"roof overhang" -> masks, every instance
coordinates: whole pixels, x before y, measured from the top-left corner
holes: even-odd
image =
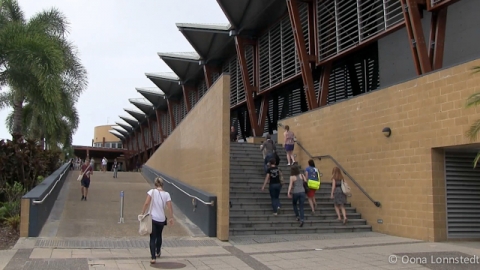
[[[122,128],[129,134],[133,132],[134,130],[134,128],[128,124],[121,123],[117,122],[114,123],[116,124]],[[120,117],[120,118],[124,119],[121,117]]]
[[[214,66],[218,66],[226,59],[235,54],[236,50],[235,45],[234,38],[229,35],[231,24],[202,24],[176,23],[177,27],[181,33],[182,33],[205,63]]]
[[[231,34],[236,35],[243,32],[244,33],[249,32],[254,33],[258,33],[259,30],[265,29],[279,20],[287,11],[286,0],[234,0],[236,1],[228,0],[217,0],[218,3],[231,24],[233,29]]]
[[[129,132],[125,130],[125,129],[120,126],[121,127],[114,127],[116,126],[112,127],[114,131],[115,130],[118,133],[122,134],[125,138],[129,137]]]
[[[167,107],[167,102],[166,97],[163,91],[156,87],[147,87],[143,88],[136,88],[136,90],[150,102],[154,105],[155,108],[161,110],[165,110],[169,107]],[[148,78],[148,73],[147,76]]]
[[[190,81],[194,81],[198,78],[202,71],[202,67],[200,64],[200,56],[195,52],[189,52],[187,53],[158,53],[159,56],[171,69],[180,79],[182,82],[186,83]]]
[[[181,83],[178,78],[174,73],[146,73],[147,78],[149,78],[160,90],[164,92],[167,98],[176,100],[183,95],[183,91]]]
[[[153,104],[148,101],[147,99],[143,98],[132,98],[128,100],[131,103],[144,113],[146,115],[149,117],[150,116],[153,114],[155,109],[154,108]]]
[[[140,126],[139,122],[135,119],[133,119],[129,117],[123,116],[118,116],[132,127],[132,131],[133,131],[139,127]]]
[[[91,157],[98,158],[105,157],[110,160],[112,160],[121,156],[128,152],[126,149],[122,148],[107,148],[99,147],[81,146],[73,145],[72,147],[74,151],[74,155],[77,156],[84,158],[82,157],[87,157],[87,152],[90,158]]]
[[[144,122],[147,118],[147,116],[142,112],[131,109],[124,108],[125,113],[126,112],[136,119],[140,124]]]
[[[126,138],[121,134],[117,131],[113,129],[108,131],[110,132],[108,133],[110,133],[118,138],[122,141],[124,141]]]

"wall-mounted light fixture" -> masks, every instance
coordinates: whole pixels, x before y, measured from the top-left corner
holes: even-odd
[[[390,128],[389,127],[385,127],[384,129],[383,127],[382,133],[383,133],[385,137],[390,137],[392,132]]]

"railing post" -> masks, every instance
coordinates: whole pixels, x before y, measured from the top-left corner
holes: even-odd
[[[121,191],[120,194],[120,219],[118,223],[119,224],[123,224],[124,222],[124,191]]]

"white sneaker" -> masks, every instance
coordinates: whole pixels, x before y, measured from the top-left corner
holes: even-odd
[[[290,166],[292,164],[288,163],[287,166]]]

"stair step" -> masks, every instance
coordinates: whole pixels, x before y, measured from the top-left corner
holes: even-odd
[[[330,226],[321,226],[309,227],[304,225],[304,227],[279,228],[272,227],[268,228],[234,228],[230,229],[230,235],[240,236],[243,235],[261,235],[284,234],[303,234],[326,233],[334,233],[357,232],[364,232],[371,231],[372,227],[369,225],[350,225],[346,225]]]
[[[292,209],[288,210],[291,211],[292,215],[287,214],[283,209],[279,216],[275,216],[271,213],[266,215],[247,215],[249,216],[244,215],[230,214],[230,221],[269,221],[288,220],[295,221],[295,217]],[[320,214],[320,212],[314,215],[313,216],[309,210],[305,210],[305,220],[335,220],[337,217],[336,213],[328,213]],[[353,220],[354,219],[361,219],[361,213],[349,213],[348,218]]]
[[[252,208],[248,209],[236,208],[234,207],[230,208],[230,214],[233,215],[243,215],[247,216],[266,215],[272,215],[273,213],[272,207],[271,206],[267,208]],[[318,208],[315,213],[321,215],[324,214],[335,214],[335,210],[333,206],[331,207]],[[345,207],[347,215],[351,213],[356,213],[356,208],[352,207]],[[291,211],[291,212],[293,216],[293,209],[290,204],[287,210],[284,205],[283,211]],[[305,212],[310,212],[309,207],[305,207]]]
[[[271,200],[269,196],[268,195],[263,197],[259,196],[241,197],[230,197],[230,201],[233,203],[245,203],[250,202],[256,204],[270,204]],[[320,201],[325,202],[333,202],[332,198],[331,200],[329,194],[316,194],[315,198],[318,204]],[[292,199],[287,197],[287,195],[282,193],[279,198],[282,203],[286,202],[291,203]]]
[[[260,191],[261,187],[264,184],[260,182],[244,182],[236,181],[232,183],[230,183],[230,190],[233,191],[248,191],[252,192]],[[331,189],[331,183],[322,183],[321,186],[320,190],[326,190],[330,191]],[[283,189],[282,187],[282,192],[284,191],[286,192],[288,187],[288,183],[285,183]],[[268,190],[266,192],[268,195]]]
[[[270,228],[274,227],[275,229],[297,227],[299,226],[299,222],[295,220],[283,220],[279,219],[276,221],[247,221],[249,222],[241,221],[230,221],[230,228],[234,229],[237,228]],[[335,219],[331,219],[327,220],[304,220],[304,227],[309,227],[334,226],[343,225],[342,222]],[[352,225],[366,225],[366,221],[362,219],[350,219],[349,217],[347,224]]]
[[[267,203],[260,203],[248,201],[246,202],[238,202],[234,203],[232,200],[232,208],[230,209],[271,209],[271,204]],[[325,202],[319,201],[318,203],[317,201],[318,207],[319,209],[326,208],[332,208],[333,210],[334,206],[333,201],[329,202]],[[284,200],[280,200],[281,204],[284,205],[292,205],[292,203],[290,199],[286,199]],[[347,207],[351,207],[351,203],[348,203],[344,205]],[[306,200],[304,204],[304,205],[308,205],[308,201]]]
[[[260,198],[265,199],[270,201],[269,191],[267,189],[263,192],[260,191],[261,183],[258,188],[258,189],[251,192],[230,191],[230,198],[241,199],[251,199]],[[331,194],[330,189],[324,188],[326,189],[321,189],[316,191],[315,194],[315,198],[319,197],[326,196],[330,197]],[[287,188],[283,189],[280,194],[280,198],[287,198]]]
[[[281,158],[279,168],[283,172],[285,184],[282,189],[280,197],[282,209],[279,215],[274,216],[272,212],[271,201],[268,190],[261,191],[265,176],[263,165],[264,159],[258,144],[232,143],[230,150],[230,200],[232,204],[230,211],[230,235],[257,235],[290,234],[326,233],[345,232],[358,232],[371,231],[372,227],[363,219],[360,213],[348,203],[345,208],[350,221],[345,225],[336,220],[337,215],[330,195],[332,186],[324,171],[320,190],[316,191],[315,196],[318,206],[315,215],[312,215],[307,199],[304,206],[305,214],[304,227],[300,228],[293,211],[292,202],[286,195],[291,167],[286,164],[286,153],[282,145],[276,143],[277,153]],[[301,167],[301,173],[305,172]]]

